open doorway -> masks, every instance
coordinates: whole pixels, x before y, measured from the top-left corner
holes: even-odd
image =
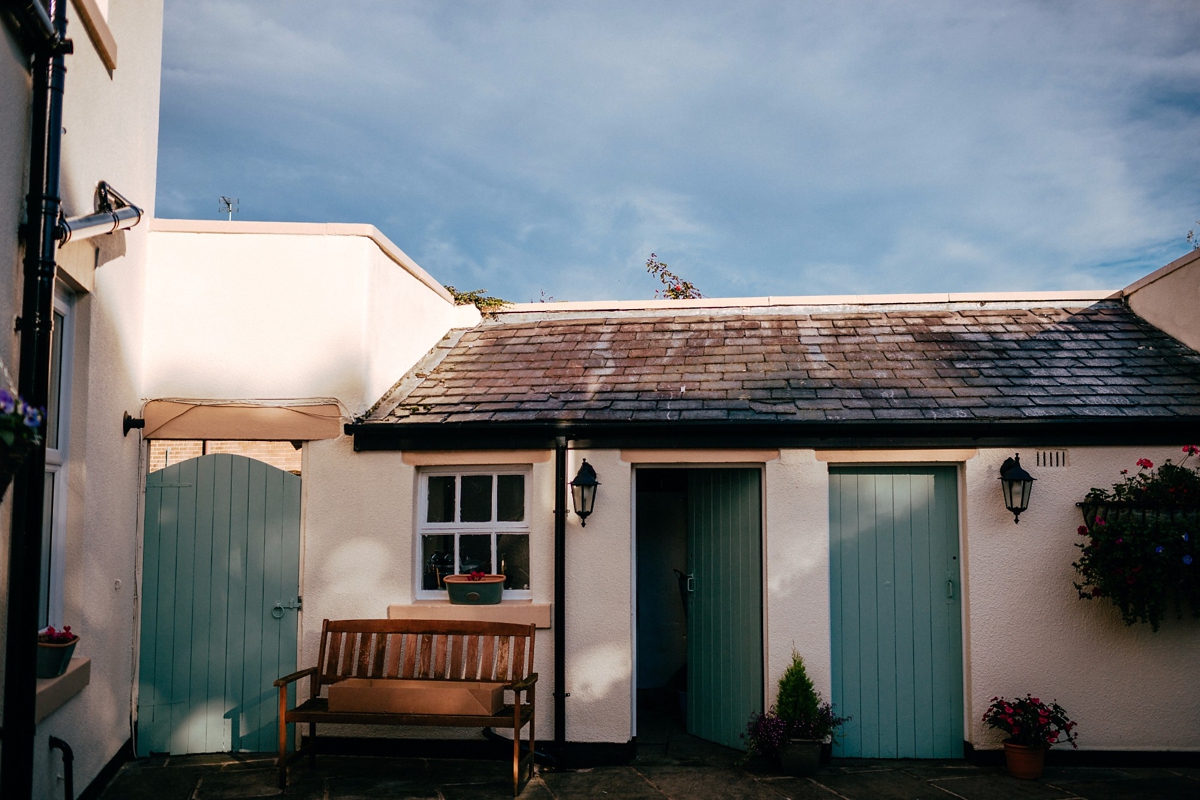
[[[664,744],[675,731],[729,747],[743,748],[740,736],[751,711],[762,711],[763,690],[761,470],[754,468],[639,468],[636,473],[637,653],[637,732],[639,744]]]

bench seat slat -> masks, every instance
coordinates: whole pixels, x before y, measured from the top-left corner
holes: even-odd
[[[388,678],[396,677],[398,673],[399,668],[403,637],[396,634],[388,634],[386,638],[388,644],[386,664],[384,668],[383,677]]]
[[[417,635],[412,633],[407,633],[403,635],[404,648],[403,665],[400,673],[397,677],[406,678],[412,678],[415,674],[415,669],[417,649]]]
[[[466,653],[466,668],[464,672],[464,678],[468,680],[477,680],[479,673],[479,651],[480,637],[475,635],[467,636]]]
[[[439,715],[363,712],[329,712],[327,698],[314,698],[285,713],[287,723],[368,724],[461,727],[490,727],[513,728],[513,705],[505,705],[497,715]],[[527,704],[522,706],[522,725],[530,719],[531,707]]]

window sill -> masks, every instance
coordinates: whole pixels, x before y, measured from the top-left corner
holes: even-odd
[[[38,679],[36,691],[35,724],[38,724],[83,690],[90,682],[90,658],[75,657],[71,659],[69,666],[64,674],[55,678]]]
[[[510,600],[492,605],[461,605],[439,600],[419,600],[409,604],[388,605],[388,619],[436,620],[445,619],[464,621],[507,622],[519,624],[534,624],[538,628],[551,628],[551,605],[534,603],[528,600]]]

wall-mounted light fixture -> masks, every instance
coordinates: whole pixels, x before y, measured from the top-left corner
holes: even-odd
[[[572,497],[574,509],[581,519],[582,526],[586,527],[586,519],[592,512],[599,483],[597,479],[597,474],[592,466],[584,459],[582,464],[575,477],[570,483],[572,490]]]
[[[1022,468],[1017,454],[1012,458],[1006,459],[1000,469],[1000,478],[1005,505],[1007,509],[1014,514],[1014,522],[1019,524],[1019,515],[1028,508],[1034,478]]]
[[[145,419],[132,417],[127,411],[124,412],[122,425],[123,431],[123,436],[127,436],[131,429],[144,429],[145,425]]]

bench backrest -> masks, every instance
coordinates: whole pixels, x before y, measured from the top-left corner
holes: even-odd
[[[533,669],[535,626],[506,623],[459,621],[369,619],[365,620],[324,620],[314,693],[319,692],[319,687],[350,678],[388,679],[393,678],[472,681],[517,681],[529,676]]]

